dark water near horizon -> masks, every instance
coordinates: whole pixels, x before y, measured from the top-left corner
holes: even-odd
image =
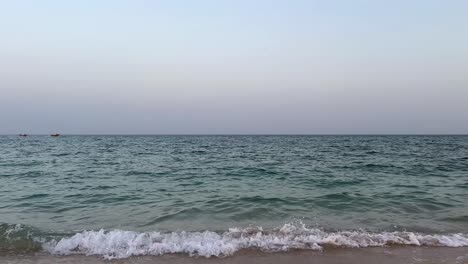
[[[285,248],[312,248],[329,243],[346,246],[370,246],[390,243],[403,244],[419,243],[452,246],[468,246],[468,183],[468,136],[64,136],[56,138],[45,136],[18,137],[14,136],[0,136],[0,248],[11,249],[29,247],[46,248],[44,241],[48,242],[49,251],[55,253],[82,253],[121,257],[117,252],[123,248],[128,252],[128,241],[139,241],[148,254],[157,243],[159,253],[182,252],[205,255],[221,255],[229,253],[224,246],[235,241],[235,246],[269,249],[279,243]],[[83,243],[92,239],[97,243],[119,240],[112,253],[100,248],[87,248]],[[431,236],[411,238],[413,234]],[[171,250],[159,247],[171,244]],[[208,243],[210,251],[202,252]]]

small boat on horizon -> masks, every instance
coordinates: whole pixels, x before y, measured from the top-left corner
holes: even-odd
[[[52,137],[59,137],[61,135],[57,133],[55,134],[51,134]]]
[[[20,137],[27,137],[29,135],[25,134],[19,134]]]

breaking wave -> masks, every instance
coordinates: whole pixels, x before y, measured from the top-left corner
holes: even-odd
[[[153,255],[155,256],[176,253],[182,253],[190,256],[219,257],[229,256],[242,249],[257,249],[269,252],[285,251],[295,249],[321,250],[327,247],[357,248],[364,247],[376,247],[396,245],[458,247],[468,246],[468,234],[425,234],[410,232],[385,232],[375,233],[363,231],[343,231],[329,232],[316,228],[309,228],[302,224],[286,224],[281,227],[269,230],[264,230],[260,227],[251,228],[232,228],[224,232],[205,231],[201,232],[189,232],[185,231],[173,232],[141,232],[117,230],[107,231],[102,229],[98,231],[85,231],[70,235],[47,235],[31,227],[23,225],[0,224],[0,250],[29,251],[44,251],[54,255],[66,255],[77,254],[102,256],[107,259],[114,259],[127,258],[133,256]]]
[[[223,233],[209,231],[199,232],[172,232],[168,233],[156,232],[139,232],[115,230],[111,231],[85,231],[57,241],[51,241],[44,244],[44,249],[52,254],[63,255],[75,254],[98,255],[108,259],[125,258],[132,256],[151,255],[160,255],[174,253],[183,253],[191,256],[220,257],[231,255],[242,249],[258,249],[271,252],[284,251],[292,249],[302,249],[321,250],[325,247],[345,247],[349,248],[372,247],[395,245],[430,246],[460,247],[468,246],[468,234],[431,235],[408,232],[393,232],[371,233],[360,231],[349,231],[327,232],[317,229],[287,224],[282,227],[271,231],[265,231],[260,228],[249,228],[243,229],[233,228]]]

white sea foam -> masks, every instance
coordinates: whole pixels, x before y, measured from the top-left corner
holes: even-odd
[[[57,241],[52,241],[44,244],[43,248],[52,254],[63,255],[75,254],[98,255],[108,259],[121,258],[144,255],[161,255],[171,253],[183,253],[193,256],[202,256],[206,257],[231,255],[240,249],[255,248],[266,251],[285,251],[291,249],[305,249],[320,250],[325,246],[350,247],[354,248],[361,247],[375,247],[396,244],[400,245],[461,247],[468,246],[468,234],[431,235],[408,232],[392,232],[372,233],[356,231],[325,232],[318,229],[310,229],[303,226],[299,227],[291,224],[287,224],[276,230],[268,232],[264,231],[260,228],[249,228],[245,229],[233,228],[223,234],[210,231],[198,232],[174,232],[170,233],[152,232],[139,232],[115,230],[111,231],[85,231]]]

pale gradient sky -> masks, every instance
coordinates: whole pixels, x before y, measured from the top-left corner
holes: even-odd
[[[50,1],[0,0],[0,134],[34,133],[95,134],[258,134],[441,133],[468,133],[468,1],[446,0],[381,1],[377,0],[286,1],[239,0],[185,1],[116,0]]]

